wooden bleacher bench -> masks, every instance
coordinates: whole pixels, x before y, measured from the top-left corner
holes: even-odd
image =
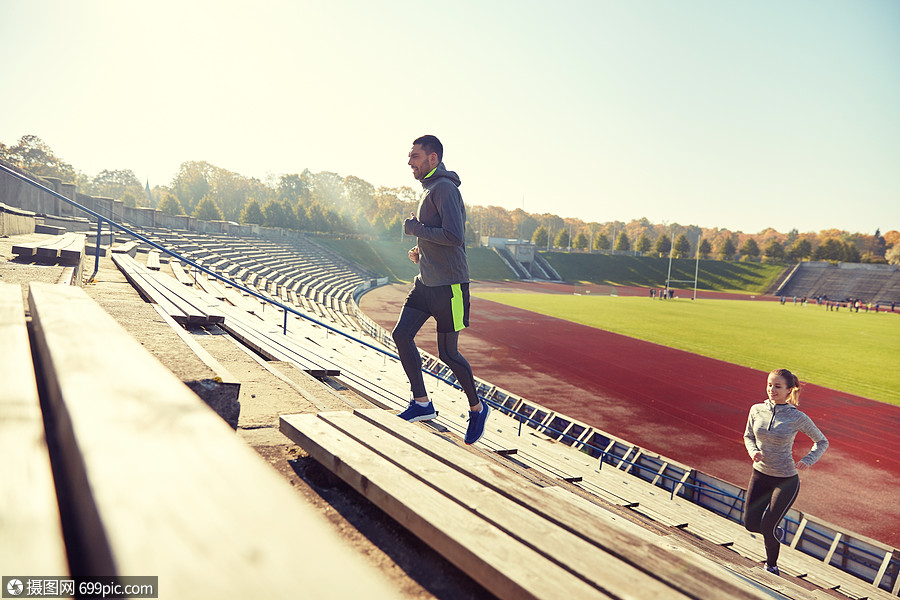
[[[132,240],[116,244],[111,247],[111,252],[117,254],[126,254],[134,258],[140,245],[140,242],[133,240]]]
[[[65,227],[48,225],[41,223],[36,223],[34,233],[42,234],[55,235],[62,235],[67,232]]]
[[[162,308],[178,323],[196,325],[221,323],[226,319],[219,309],[170,277],[148,269],[126,254],[114,254],[112,260],[129,281],[141,294],[147,300],[157,304]]]
[[[179,261],[173,259],[170,263],[171,270],[176,280],[180,283],[187,286],[193,286],[193,278],[185,272]]]
[[[37,242],[32,242],[14,245],[12,249],[13,254],[26,258],[31,258],[39,262],[48,263],[79,264],[85,253],[85,233],[67,233],[62,235]]]
[[[500,598],[648,598],[759,599],[769,597],[735,577],[724,576],[698,556],[672,553],[657,545],[648,531],[638,531],[619,517],[598,518],[579,505],[525,481],[488,458],[460,447],[418,426],[401,421],[398,417],[378,409],[314,415],[282,415],[281,431],[361,493]]]
[[[67,541],[73,575],[155,575],[165,596],[233,598],[330,598],[373,597],[384,600],[395,595],[360,557],[347,548],[285,481],[192,392],[79,288],[31,283],[29,301],[33,322],[33,342],[45,382],[47,410],[56,426],[49,434],[58,440],[61,497],[65,498],[72,536]],[[12,486],[3,486],[20,497],[19,503],[5,504],[1,521],[4,570],[21,563],[28,573],[63,575],[67,569],[49,562],[51,546],[39,537],[50,529],[50,518],[31,531],[10,528],[25,522],[52,494],[22,496],[41,480],[23,476]],[[2,460],[12,458],[13,471],[3,470],[6,477],[25,469],[20,446]],[[40,543],[41,563],[26,564],[18,556]],[[34,412],[20,411],[19,427],[33,430]],[[353,573],[355,577],[333,577],[335,564]],[[19,533],[15,548],[9,546],[7,532]],[[31,452],[39,446],[36,439],[24,447]],[[21,498],[31,504],[22,515]]]
[[[0,441],[0,470],[6,483],[0,487],[0,553],[4,575],[49,574],[64,576],[69,573],[51,465],[44,433],[44,425],[32,360],[21,289],[19,285],[0,283],[0,352],[4,358],[0,362]]]
[[[156,250],[152,250],[148,252],[146,267],[151,270],[159,271],[161,267],[160,260],[161,253]]]

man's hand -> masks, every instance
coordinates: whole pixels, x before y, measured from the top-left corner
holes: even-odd
[[[409,250],[408,254],[410,259],[413,263],[418,264],[420,259],[418,245]]]
[[[809,465],[806,463],[801,461],[797,461],[795,464],[795,468],[799,471],[804,471],[808,469],[809,469]]]
[[[763,460],[764,456],[762,452],[758,451],[753,454],[752,458],[753,462],[759,462]]]
[[[411,227],[415,224],[418,224],[419,222],[412,211],[409,218],[404,221],[404,232],[408,235],[412,235]]]

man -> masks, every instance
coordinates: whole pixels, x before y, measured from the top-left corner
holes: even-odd
[[[437,340],[440,360],[449,366],[466,395],[470,407],[469,420],[465,440],[466,444],[473,444],[482,437],[490,408],[478,398],[471,366],[457,349],[459,332],[469,324],[469,282],[465,243],[465,208],[458,188],[460,180],[457,174],[446,169],[442,161],[443,146],[436,136],[427,135],[414,140],[408,162],[414,177],[421,182],[424,191],[416,213],[404,222],[404,233],[417,237],[417,245],[409,250],[409,258],[418,265],[420,271],[406,300],[392,335],[402,365],[410,382],[413,397],[408,408],[398,415],[408,421],[428,420],[437,417],[433,404],[428,398],[423,379],[421,359],[413,338],[429,318],[434,317],[437,323]]]

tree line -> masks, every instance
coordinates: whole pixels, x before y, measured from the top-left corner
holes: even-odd
[[[187,214],[205,220],[224,220],[334,235],[353,235],[376,239],[400,239],[403,218],[416,208],[418,192],[411,187],[377,187],[360,178],[327,171],[274,175],[264,181],[232,172],[199,160],[182,163],[170,184],[149,186],[149,182],[142,184],[131,170],[105,170],[91,177],[56,156],[50,147],[35,135],[25,135],[12,147],[0,143],[0,157],[38,176],[55,177],[76,184],[77,192],[120,200],[127,206],[154,208],[171,215]],[[540,249],[630,253],[665,256],[715,258],[783,263],[811,260],[900,264],[900,231],[866,234],[835,229],[802,233],[795,229],[785,234],[769,228],[755,234],[691,225],[650,223],[646,218],[599,223],[547,213],[535,214],[493,206],[471,205],[467,207],[467,244],[476,244],[486,236],[530,240]]]

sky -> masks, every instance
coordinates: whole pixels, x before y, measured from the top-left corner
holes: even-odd
[[[900,229],[900,3],[896,0],[608,0],[405,2],[393,1],[268,1],[0,0],[0,142],[13,146],[25,134],[37,135],[63,160],[91,177],[103,170],[132,170],[142,183],[169,185],[183,162],[202,161],[259,180],[308,170],[358,176],[378,187],[417,186],[406,163],[412,140],[428,132],[445,143],[444,164],[460,175],[465,203],[576,217],[590,223],[639,219],[755,233],[770,227],[782,232],[833,229],[867,233]]]

